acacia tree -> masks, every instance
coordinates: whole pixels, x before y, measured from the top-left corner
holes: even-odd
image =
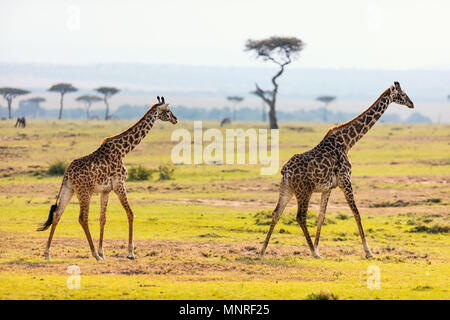
[[[103,94],[104,98],[103,98],[106,108],[105,116],[105,120],[108,120],[109,118],[109,106],[108,99],[113,95],[119,92],[120,90],[114,87],[100,87],[96,89],[95,90],[101,94]]]
[[[316,100],[324,103],[324,112],[323,119],[325,123],[327,120],[327,108],[329,103],[333,102],[336,98],[336,96],[332,96],[324,95],[325,96],[320,96],[316,98]]]
[[[8,109],[9,119],[13,118],[12,117],[11,109],[12,101],[15,97],[22,95],[24,95],[30,93],[30,91],[25,90],[16,88],[6,87],[2,87],[4,88],[0,88],[0,94],[4,97],[8,104]]]
[[[61,96],[60,101],[60,107],[58,119],[60,120],[62,117],[63,103],[64,95],[67,93],[78,91],[78,89],[73,86],[71,85],[73,84],[65,83],[58,83],[49,88],[48,91],[57,92],[59,92]]]
[[[269,107],[269,120],[271,129],[278,129],[275,106],[279,86],[277,80],[283,73],[286,66],[291,63],[293,59],[297,58],[298,54],[303,48],[304,44],[300,39],[293,37],[280,37],[274,36],[269,38],[261,40],[256,40],[248,39],[245,45],[245,51],[250,51],[256,53],[256,58],[260,58],[264,61],[270,61],[279,66],[279,70],[271,79],[273,86],[273,90],[263,90],[256,84],[256,90],[251,92],[261,98]]]
[[[102,100],[102,98],[98,96],[92,95],[83,95],[76,98],[76,101],[81,102],[85,104],[86,114],[86,118],[89,119],[90,117],[90,115],[89,114],[92,103],[98,102]]]
[[[35,119],[40,108],[40,103],[45,102],[46,100],[45,98],[41,97],[34,97],[26,100],[29,104],[30,103],[32,109],[30,110],[33,114],[33,116]]]
[[[227,99],[229,101],[232,103],[233,121],[237,120],[236,119],[236,108],[237,104],[238,104],[244,100],[244,98],[240,96],[228,96]]]

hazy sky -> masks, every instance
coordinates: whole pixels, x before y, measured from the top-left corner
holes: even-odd
[[[245,41],[249,38],[257,39],[274,35],[296,36],[307,43],[295,66],[300,67],[343,68],[424,69],[450,69],[450,41],[448,41],[450,29],[450,0],[417,1],[381,0],[302,1],[270,0],[239,0],[217,1],[210,0],[108,1],[43,0],[37,1],[1,0],[0,5],[0,62],[71,63],[139,63],[241,66],[259,66],[264,64],[254,60],[251,55],[243,51]]]

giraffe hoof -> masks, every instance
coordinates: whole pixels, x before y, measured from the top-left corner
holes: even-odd
[[[101,261],[105,259],[103,258],[99,255],[97,254],[92,255],[94,256],[94,257],[97,261]]]
[[[367,253],[369,254],[366,254],[366,258],[368,259],[373,258],[373,255],[371,253]]]
[[[135,258],[133,254],[130,254],[126,257],[131,260],[135,260]]]
[[[50,255],[45,255],[45,259],[46,261],[50,261],[51,260]]]
[[[317,259],[322,259],[322,257],[321,256],[317,254],[313,254],[313,257]]]

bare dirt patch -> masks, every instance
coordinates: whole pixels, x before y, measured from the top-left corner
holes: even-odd
[[[313,281],[310,274],[317,274],[317,270],[309,270],[300,260],[305,259],[312,259],[308,248],[303,245],[295,246],[271,244],[263,258],[258,255],[262,243],[257,242],[225,243],[210,241],[189,242],[162,240],[136,241],[136,254],[137,260],[131,261],[126,258],[127,250],[124,240],[107,240],[105,244],[106,261],[95,261],[91,255],[85,240],[74,238],[55,238],[52,248],[52,261],[48,262],[43,259],[44,238],[32,237],[21,238],[19,234],[11,235],[1,234],[3,241],[1,246],[0,257],[3,261],[0,265],[0,272],[20,272],[28,274],[65,274],[68,265],[77,264],[84,275],[161,275],[175,277],[198,276],[222,278],[233,278],[234,274],[239,274],[240,279],[244,278],[251,279],[265,277],[280,279],[297,279],[305,281]],[[321,246],[319,250],[321,255],[326,259],[339,261],[363,256],[363,250],[358,246]],[[404,259],[416,259],[429,260],[427,255],[419,254],[410,249],[398,249],[386,247],[379,248],[375,247],[372,251],[383,260],[388,256],[397,261]],[[335,276],[325,269],[320,274],[320,280],[335,280]]]

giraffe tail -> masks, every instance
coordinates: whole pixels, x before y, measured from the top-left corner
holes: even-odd
[[[48,229],[52,223],[53,221],[54,212],[55,212],[57,208],[57,204],[53,204],[50,209],[49,215],[47,221],[40,227],[35,230],[38,231],[44,231]]]
[[[63,186],[67,179],[67,178],[66,174],[65,174],[58,194],[56,200],[55,204],[52,205],[46,222],[42,224],[42,226],[37,228],[36,231],[44,231],[48,229],[51,225],[53,221],[54,213],[58,207],[57,203]]]

